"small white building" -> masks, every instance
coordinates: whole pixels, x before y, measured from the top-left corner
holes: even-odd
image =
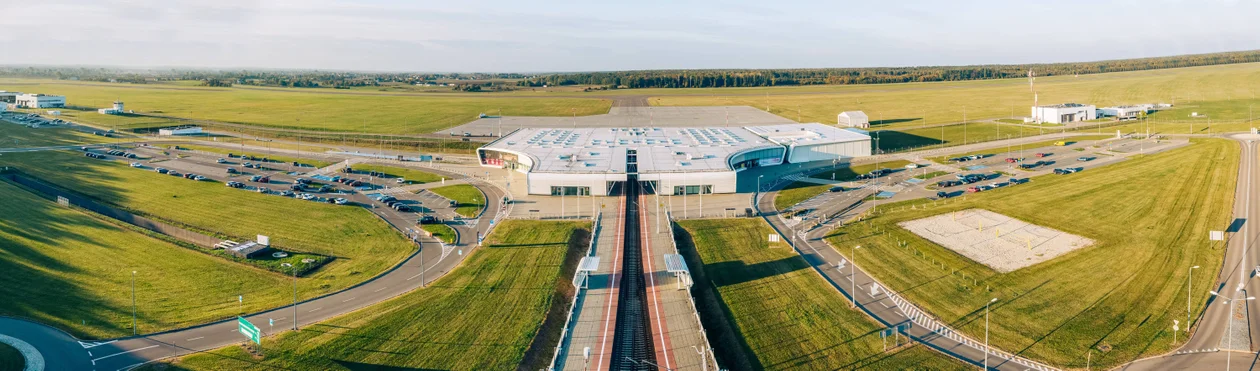
[[[1060,124],[1092,120],[1097,117],[1097,111],[1095,105],[1087,105],[1075,103],[1064,103],[1064,104],[1040,106],[1033,106],[1031,110],[1031,115],[1034,121],[1040,123],[1051,123]]]
[[[1097,110],[1099,117],[1114,117],[1118,119],[1137,119],[1141,114],[1148,113],[1152,110],[1153,105],[1146,104],[1148,105],[1130,105],[1122,106],[1104,107]]]
[[[0,103],[16,103],[17,97],[24,94],[20,92],[0,91]]]
[[[98,110],[98,113],[103,114],[113,114],[115,115],[124,113],[124,107],[123,102],[119,101],[114,101],[112,108],[103,108]]]
[[[868,116],[863,111],[846,111],[839,114],[837,120],[837,126],[861,128],[865,129],[870,127]]]
[[[201,127],[193,126],[182,126],[184,127],[165,128],[159,129],[159,135],[165,136],[188,135],[198,135],[203,133],[203,129]]]
[[[64,108],[66,103],[66,99],[64,96],[60,96],[40,94],[22,94],[17,97],[15,104],[19,107],[24,108],[32,108],[36,109],[45,108]]]

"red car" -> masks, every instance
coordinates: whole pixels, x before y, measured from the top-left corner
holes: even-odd
[[[974,193],[979,192],[981,191],[979,187],[970,187],[965,191],[968,193]]]
[[[1004,160],[1008,163],[1014,163],[1019,162],[1023,159],[1013,158],[1007,158]]]
[[[1050,153],[1036,153],[1035,156],[1039,158],[1045,157],[1051,155]]]

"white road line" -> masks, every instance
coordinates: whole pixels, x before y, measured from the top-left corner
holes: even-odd
[[[376,293],[374,292],[379,292],[385,289],[387,287],[383,287],[378,289],[372,292]]]
[[[188,341],[193,341],[205,338],[203,337],[195,337],[197,338],[192,338],[185,340]]]
[[[144,350],[154,348],[160,345],[153,345],[151,346],[145,347],[127,351],[113,354],[93,359],[93,362],[104,359],[120,355]]]
[[[352,297],[352,298],[341,301],[344,303],[349,302],[357,298],[358,297]]]
[[[117,371],[120,371],[129,370],[144,364],[143,362],[141,363],[139,363],[131,365],[118,369]]]
[[[88,353],[91,358],[93,355],[91,351],[86,352]]]
[[[308,313],[310,312],[314,312],[319,310],[323,308],[321,307],[308,311]]]

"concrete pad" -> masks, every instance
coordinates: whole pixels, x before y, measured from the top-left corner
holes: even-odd
[[[951,213],[898,223],[903,228],[1002,273],[1006,273],[1047,261],[1074,250],[1092,245],[1093,240],[1053,229],[1032,224],[984,209],[970,209]]]

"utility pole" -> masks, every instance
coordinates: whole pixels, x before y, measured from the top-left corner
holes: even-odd
[[[988,361],[988,356],[990,351],[989,342],[989,307],[992,303],[997,301],[997,298],[993,298],[988,302],[986,303],[985,312],[985,344],[984,367],[985,370],[989,370]]]
[[[850,256],[851,263],[851,278],[850,276],[851,284],[851,289],[850,293],[851,299],[851,304],[853,308],[857,308],[856,301],[856,275],[855,271],[856,265],[856,250],[862,247],[859,245],[855,245],[851,250],[851,258]]]
[[[132,277],[131,281],[132,291],[133,313],[133,336],[138,334],[137,326],[136,313],[137,312],[135,288],[135,279],[136,271],[132,270]]]

